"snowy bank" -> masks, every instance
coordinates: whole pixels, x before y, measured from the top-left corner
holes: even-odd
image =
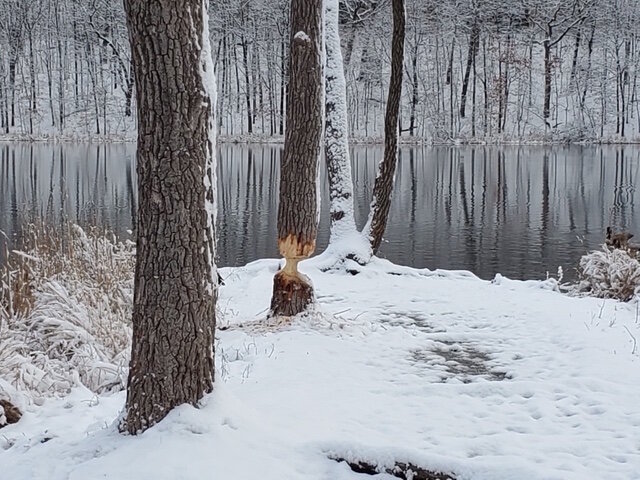
[[[416,270],[376,259],[356,275],[338,271],[321,271],[327,261],[321,257],[300,265],[316,284],[318,311],[290,322],[266,321],[272,278],[280,262],[266,259],[240,268],[221,269],[225,281],[219,300],[221,330],[217,334],[217,381],[214,393],[207,397],[200,408],[181,406],[155,427],[136,438],[117,434],[116,422],[124,403],[124,393],[96,395],[83,387],[75,387],[67,398],[46,400],[42,406],[28,406],[21,422],[3,428],[0,437],[1,477],[9,479],[254,479],[367,479],[328,457],[370,462],[382,467],[402,461],[454,475],[459,479],[640,479],[640,411],[636,405],[640,390],[640,361],[634,339],[640,337],[637,304],[590,298],[572,298],[553,291],[550,282],[483,281],[466,272]]]

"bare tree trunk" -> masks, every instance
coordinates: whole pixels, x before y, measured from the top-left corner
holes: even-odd
[[[466,109],[466,103],[469,79],[471,70],[474,64],[479,42],[479,24],[475,19],[474,22],[471,33],[467,57],[467,63],[463,81],[461,97],[460,114],[461,119],[465,117]]]
[[[592,60],[593,47],[595,32],[595,22],[594,22],[591,29],[591,33],[588,44],[588,56],[586,74],[586,78],[585,78],[581,101],[581,109],[585,110],[584,109],[586,98],[587,93],[592,73],[591,74]]]
[[[386,227],[389,213],[398,153],[398,131],[399,109],[402,90],[405,30],[405,13],[404,0],[392,0],[393,23],[391,73],[385,118],[385,144],[384,155],[374,184],[373,195],[369,217],[365,231],[365,235],[369,238],[373,254],[376,254],[381,244]]]
[[[418,77],[417,64],[419,48],[418,36],[416,32],[415,41],[411,62],[412,66],[412,92],[411,97],[410,120],[409,131],[412,138],[415,134],[416,124],[416,110],[418,103]]]
[[[339,7],[338,0],[325,0],[326,5],[325,18],[325,45],[326,49],[325,82],[326,101],[325,136],[325,157],[327,166],[329,185],[331,229],[330,236],[331,244],[348,234],[356,231],[354,212],[353,185],[349,152],[346,83],[338,29],[339,13]]]
[[[574,47],[572,63],[571,71],[570,76],[570,87],[573,88],[576,76],[578,56],[580,47],[581,37],[581,33],[582,31],[580,27],[576,33]]]
[[[285,93],[286,79],[288,74],[287,71],[287,66],[285,44],[283,40],[281,43],[281,60],[282,68],[280,80],[280,84],[279,119],[279,127],[278,129],[279,135],[283,135],[284,131],[285,107]]]
[[[124,94],[125,92],[125,117],[131,117],[132,113],[132,102],[134,83],[135,82],[134,75],[134,70],[133,66],[130,61],[128,72],[123,71],[123,76],[126,75],[125,84],[126,88]]]
[[[217,281],[214,260],[215,173],[213,159],[215,152],[215,125],[214,118],[215,84],[209,39],[207,6],[202,0],[124,0],[135,72],[138,118],[137,166],[139,199],[133,319],[133,340],[125,417],[120,426],[121,430],[135,435],[159,422],[175,406],[185,403],[194,404],[213,388],[214,372],[213,350]],[[172,21],[157,21],[164,18]]]
[[[33,49],[33,31],[29,29],[28,34],[29,56],[29,69],[31,88],[30,94],[29,117],[29,133],[32,134],[34,133],[34,127],[33,123],[35,114],[37,109],[36,90],[35,57]]]
[[[17,58],[10,56],[9,63],[9,75],[10,97],[10,111],[11,109],[10,118],[10,126],[15,128],[15,104],[16,74],[16,70]]]
[[[472,110],[471,119],[472,137],[475,138],[476,136],[476,98],[477,80],[476,61],[476,57],[473,60],[473,74],[472,97]]]
[[[253,133],[253,117],[251,101],[251,86],[249,76],[248,53],[248,47],[246,38],[242,35],[241,41],[244,74],[245,88],[245,92],[244,92],[247,109],[246,116],[247,114],[247,133]]]
[[[287,92],[285,143],[281,166],[280,195],[278,214],[278,242],[280,254],[286,259],[285,267],[275,275],[271,305],[271,315],[291,316],[303,312],[314,299],[313,288],[309,279],[297,270],[298,262],[310,256],[315,249],[319,208],[318,187],[318,169],[322,143],[324,100],[323,59],[323,0],[292,0],[290,17],[291,25],[290,35],[289,80]]]
[[[549,127],[550,108],[551,90],[551,51],[550,42],[546,39],[543,44],[544,46],[544,97],[543,114],[543,118]]]

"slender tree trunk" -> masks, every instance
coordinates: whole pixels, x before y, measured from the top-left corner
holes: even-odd
[[[244,73],[245,89],[245,99],[247,110],[246,114],[247,116],[247,133],[253,133],[253,118],[251,100],[251,88],[249,72],[248,57],[248,48],[247,41],[243,35],[241,41],[243,64]]]
[[[410,122],[409,128],[410,136],[414,136],[415,132],[415,128],[416,110],[418,103],[418,76],[417,71],[418,47],[419,45],[417,36],[416,34],[415,44],[411,64],[412,62],[412,92],[411,99]]]
[[[479,25],[477,21],[474,21],[469,42],[468,54],[467,55],[467,63],[463,81],[461,97],[460,112],[460,117],[464,119],[466,111],[466,102],[470,75],[472,67],[475,61],[475,57],[477,52],[479,39]]]
[[[64,128],[66,99],[65,101],[65,78],[64,74],[65,52],[63,48],[62,38],[62,34],[60,26],[60,10],[59,12],[60,5],[56,1],[54,10],[56,30],[56,42],[58,57],[58,123],[61,134]]]
[[[226,89],[228,83],[227,76],[227,38],[225,35],[222,39],[222,72],[221,76],[222,80],[221,90],[221,94],[218,99],[218,131],[221,131],[222,127],[224,112],[224,104]]]
[[[504,100],[503,69],[503,56],[501,50],[502,46],[500,38],[498,38],[498,115],[497,120],[498,134],[500,134],[502,125],[503,105]]]
[[[581,37],[581,29],[579,28],[576,33],[574,47],[572,63],[571,71],[570,76],[570,85],[572,89],[575,82],[577,68],[577,64],[579,51],[580,47]]]
[[[594,22],[591,29],[591,32],[588,44],[588,54],[586,74],[586,78],[585,78],[581,101],[581,109],[584,110],[587,92],[589,86],[592,73],[591,74],[593,46],[595,31],[595,22]]]
[[[159,422],[175,406],[185,403],[194,404],[212,389],[214,377],[214,357],[213,350],[217,280],[214,261],[215,172],[213,158],[215,154],[215,81],[211,56],[206,3],[201,0],[124,0],[135,72],[138,118],[137,168],[139,200],[133,318],[133,340],[125,417],[120,426],[121,430],[135,435]],[[164,18],[172,21],[157,21]]]
[[[278,242],[280,254],[287,260],[284,268],[275,275],[271,305],[271,314],[277,316],[291,316],[303,312],[314,300],[313,288],[309,279],[297,270],[298,262],[310,256],[315,249],[319,208],[318,187],[318,169],[322,143],[324,100],[323,45],[323,0],[291,0],[291,24],[290,37],[289,76],[286,111],[287,115],[284,150],[281,166],[280,197],[278,212]]]
[[[30,94],[29,117],[29,133],[32,134],[34,133],[34,116],[37,110],[36,91],[35,57],[33,49],[33,33],[30,29],[28,33],[29,55],[29,69],[31,88]]]
[[[9,75],[10,97],[10,126],[15,128],[15,86],[17,58],[10,57],[9,64]]]
[[[279,126],[278,130],[280,136],[284,134],[285,104],[285,93],[286,79],[288,74],[287,71],[287,64],[285,44],[284,39],[281,43],[281,64],[282,66],[280,80],[280,90],[279,113]]]
[[[326,116],[325,121],[325,156],[327,167],[329,183],[331,230],[330,235],[330,243],[334,243],[345,236],[356,231],[354,212],[353,185],[349,152],[346,86],[343,61],[338,28],[339,24],[339,5],[338,0],[325,0],[326,5],[325,18],[325,45],[326,49],[325,58],[326,62],[325,67]]]
[[[368,222],[365,228],[365,235],[369,238],[373,254],[376,254],[381,244],[386,227],[390,206],[398,154],[398,131],[399,109],[402,90],[405,32],[405,13],[404,0],[392,0],[393,23],[391,73],[385,118],[385,144],[384,155],[374,184],[373,195]]]
[[[543,42],[544,50],[544,95],[543,118],[548,127],[549,125],[551,90],[551,50],[550,39],[551,33],[549,32],[549,37]],[[550,26],[548,30],[551,30]]]
[[[477,80],[476,61],[476,57],[473,60],[473,74],[472,97],[472,110],[471,119],[472,137],[475,138],[476,136],[476,100]]]
[[[135,81],[134,76],[134,70],[133,66],[130,61],[128,72],[123,72],[123,75],[126,75],[126,79],[125,86],[126,84],[125,95],[125,117],[132,117],[132,104],[133,90]]]

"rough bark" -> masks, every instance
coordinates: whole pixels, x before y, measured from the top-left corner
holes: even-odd
[[[273,315],[294,315],[302,312],[313,300],[313,290],[308,280],[296,270],[298,262],[312,254],[315,249],[318,217],[318,168],[322,142],[324,102],[323,57],[323,0],[291,0],[290,31],[289,79],[286,106],[286,122],[284,152],[281,164],[280,197],[278,212],[278,242],[280,254],[286,259],[286,267],[275,275],[271,311]]]
[[[325,46],[326,50],[325,79],[326,100],[325,105],[325,157],[327,166],[329,185],[331,227],[330,234],[330,243],[337,241],[345,235],[356,231],[354,212],[353,185],[349,151],[346,87],[343,59],[340,44],[339,29],[339,0],[326,0],[325,23]]]
[[[374,185],[373,196],[369,218],[365,232],[369,238],[373,254],[376,254],[381,244],[388,218],[389,213],[398,153],[398,131],[399,109],[402,90],[405,30],[405,13],[404,0],[392,0],[393,20],[391,73],[385,117],[385,143],[384,154]]]
[[[127,393],[126,416],[119,428],[132,434],[143,431],[163,419],[173,407],[185,403],[196,404],[204,394],[212,390],[214,374],[213,342],[215,325],[216,275],[214,260],[214,135],[214,104],[213,65],[209,44],[206,6],[203,0],[125,0],[135,75],[138,117],[137,173],[139,198],[133,318],[133,342]]]

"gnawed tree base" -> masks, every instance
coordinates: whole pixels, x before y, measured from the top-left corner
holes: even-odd
[[[13,424],[18,422],[22,416],[21,411],[17,407],[7,400],[0,399],[0,407],[2,407],[4,413],[0,415],[0,428],[1,428],[9,424]]]
[[[331,457],[329,458],[339,463],[344,462],[348,464],[352,471],[363,474],[374,475],[385,473],[404,480],[456,480],[456,477],[446,473],[428,470],[410,463],[398,462],[392,467],[382,467],[362,461],[349,461],[340,457]]]
[[[274,277],[273,293],[271,303],[271,315],[276,316],[294,316],[305,311],[314,300],[314,294],[313,287],[309,278],[303,274],[297,271],[291,272],[285,268],[277,273]]]

